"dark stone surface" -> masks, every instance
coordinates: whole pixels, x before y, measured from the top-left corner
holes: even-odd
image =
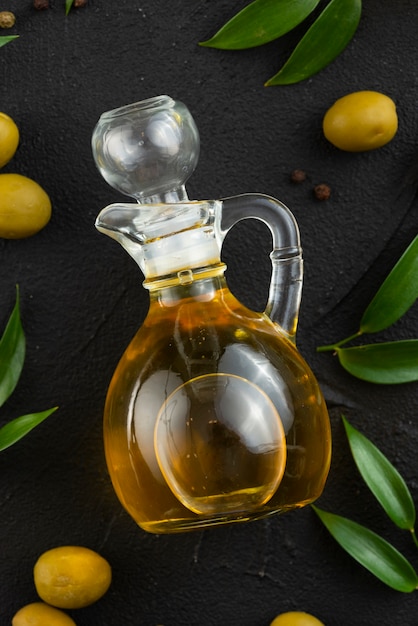
[[[272,194],[292,208],[301,229],[306,271],[297,344],[323,386],[330,408],[334,444],[332,468],[320,505],[364,523],[389,539],[416,565],[417,555],[408,534],[393,528],[360,479],[350,455],[340,418],[342,412],[381,448],[403,474],[417,503],[418,384],[376,387],[350,377],[329,354],[317,354],[315,347],[355,333],[360,316],[385,276],[418,231],[417,203],[413,191],[398,198],[401,182],[417,153],[418,39],[418,8],[415,0],[367,0],[357,33],[346,51],[322,73],[296,86],[263,88],[263,82],[276,72],[302,33],[300,28],[277,42],[249,51],[227,53],[198,47],[197,42],[208,37],[246,3],[221,0],[89,0],[87,7],[64,14],[64,0],[55,0],[48,11],[36,12],[28,1],[8,1],[2,8],[16,11],[18,40],[0,49],[0,109],[13,117],[21,130],[21,144],[15,157],[3,170],[33,177],[49,192],[53,205],[53,219],[43,231],[26,241],[0,241],[0,319],[2,329],[13,306],[16,282],[20,285],[22,316],[29,347],[19,387],[1,411],[1,424],[18,415],[58,404],[60,410],[21,442],[0,454],[0,622],[6,626],[20,606],[36,600],[31,571],[40,552],[60,544],[84,544],[102,553],[113,566],[114,580],[109,593],[95,605],[72,614],[78,626],[210,626],[223,623],[233,626],[267,626],[276,614],[293,609],[311,611],[328,626],[417,625],[417,594],[402,594],[388,589],[341,551],[309,508],[265,521],[176,536],[152,536],[140,530],[121,508],[109,482],[103,454],[101,418],[107,386],[118,359],[147,312],[148,296],[137,268],[120,247],[95,231],[94,220],[101,207],[121,198],[98,175],[91,156],[90,135],[99,116],[105,110],[164,93],[188,104],[201,133],[201,161],[187,188],[191,198],[220,197],[250,191]],[[398,107],[399,131],[392,142],[380,150],[362,154],[341,153],[326,142],[321,133],[322,115],[336,98],[359,89],[375,89],[392,96]],[[267,291],[270,237],[264,227],[241,226],[229,235],[225,250],[230,284],[236,295],[255,308],[263,308]],[[383,335],[386,340],[417,336],[417,307]],[[323,181],[332,187],[332,197],[324,203],[314,200],[311,187]],[[296,168],[303,168],[309,176],[303,186],[289,183],[289,173]]]

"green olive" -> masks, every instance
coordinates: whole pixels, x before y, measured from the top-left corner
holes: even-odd
[[[41,602],[37,602],[25,606],[16,613],[12,620],[12,626],[76,626],[75,622],[66,614],[59,610]]]
[[[0,174],[0,237],[10,239],[17,239],[29,237],[41,230],[49,222],[51,215],[51,202],[49,197],[39,184],[31,179],[21,175],[20,174]]]
[[[323,622],[322,622],[312,615],[304,612],[293,611],[291,612],[287,612],[279,615],[271,622],[270,626],[324,626]]]
[[[97,553],[85,547],[73,546],[61,546],[50,550],[42,554],[37,561],[34,568],[34,578],[35,586],[39,596],[47,603],[58,608],[73,609],[85,607],[97,601],[107,590],[111,582],[111,568],[107,561]]]
[[[8,163],[15,153],[19,143],[19,131],[17,126],[13,120],[7,114],[0,112],[0,167],[2,167]]]

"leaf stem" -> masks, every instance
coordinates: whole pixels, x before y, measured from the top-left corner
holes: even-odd
[[[360,330],[354,334],[334,344],[326,345],[317,347],[317,352],[335,351],[336,350],[347,343],[362,335],[362,331]]]
[[[67,16],[69,13],[72,7],[74,0],[66,0],[65,3],[65,15]]]
[[[416,535],[415,530],[413,527],[412,529],[410,529],[411,534],[416,547],[418,548],[418,539]]]

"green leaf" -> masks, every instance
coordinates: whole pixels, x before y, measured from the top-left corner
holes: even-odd
[[[0,36],[0,47],[1,47],[14,40],[18,38],[20,36],[18,35],[13,35],[9,36]]]
[[[398,320],[412,305],[418,297],[418,235],[409,246],[394,267],[381,286],[364,313],[360,323],[360,331],[364,333],[373,333],[383,330]]]
[[[313,509],[331,534],[341,547],[363,566],[384,583],[395,590],[403,592],[411,592],[418,588],[418,577],[412,566],[399,551],[384,539],[369,529],[348,519],[325,511],[313,506]]]
[[[74,0],[66,0],[65,3],[65,14],[68,15],[72,7]]]
[[[16,418],[0,428],[0,451],[2,451],[15,443],[21,439],[50,415],[57,410],[58,406],[42,412],[25,415]]]
[[[406,530],[413,530],[415,524],[416,514],[413,499],[405,482],[397,470],[376,446],[350,424],[344,416],[342,417],[353,457],[363,479],[368,486],[391,520],[399,527]]]
[[[346,47],[356,31],[361,15],[362,4],[361,0],[331,0],[306,33],[280,71],[266,82],[266,86],[290,84],[299,82],[317,73],[334,60]]]
[[[297,26],[318,6],[319,0],[254,0],[230,20],[210,39],[199,44],[199,45],[213,48],[235,50],[256,47],[271,41],[280,37]]]
[[[384,343],[370,344],[348,348],[336,348],[337,355],[342,366],[350,373],[360,379],[377,384],[397,384],[406,383],[418,380],[418,339],[411,339]]]
[[[26,343],[20,317],[19,300],[19,293],[17,288],[16,295],[16,302],[3,335],[0,341],[0,405],[1,407],[14,390],[19,379],[24,364]]]

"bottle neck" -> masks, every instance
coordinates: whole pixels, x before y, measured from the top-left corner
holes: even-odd
[[[198,227],[178,232],[168,236],[148,240],[142,244],[142,256],[140,265],[145,277],[145,286],[156,281],[169,281],[173,283],[186,284],[193,281],[201,274],[223,265],[220,259],[219,245],[212,230],[202,227]]]
[[[151,195],[141,192],[133,194],[139,204],[143,205],[156,204],[188,203],[189,201],[185,187],[183,185],[169,191],[165,191],[160,193],[155,193]]]
[[[151,301],[157,301],[162,304],[170,306],[185,298],[190,298],[204,300],[210,300],[216,291],[225,287],[226,283],[224,275],[226,265],[221,262],[217,262],[204,267],[183,269],[169,275],[146,279],[143,284],[150,292]]]

